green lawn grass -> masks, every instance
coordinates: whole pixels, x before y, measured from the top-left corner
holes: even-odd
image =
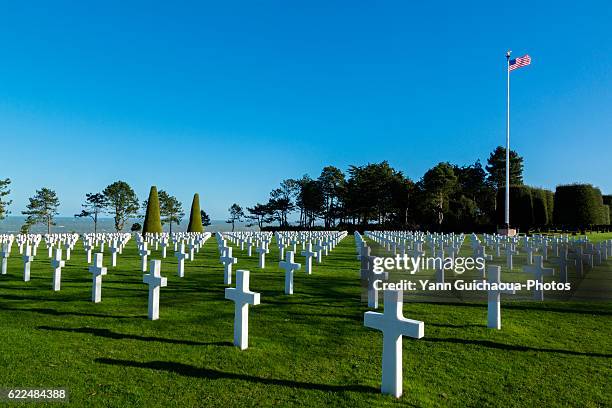
[[[176,259],[170,257],[162,262],[162,274],[168,277],[168,287],[161,289],[160,321],[147,321],[147,287],[142,281],[134,240],[103,279],[102,304],[91,304],[91,283],[81,242],[63,271],[62,291],[55,293],[51,290],[52,272],[44,244],[39,249],[29,284],[22,281],[22,262],[15,245],[9,263],[9,274],[0,278],[0,387],[68,388],[72,406],[328,406],[367,407],[386,405],[431,406],[612,406],[612,303],[516,302],[502,305],[503,330],[487,330],[485,303],[451,304],[405,303],[405,317],[425,321],[425,336],[422,340],[404,339],[404,395],[400,400],[380,395],[382,333],[363,327],[363,313],[369,309],[360,300],[359,266],[353,236],[347,237],[308,277],[301,270],[296,273],[293,296],[283,295],[284,277],[278,266],[277,246],[272,244],[265,271],[257,268],[257,259],[234,248],[239,263],[233,267],[251,270],[251,289],[261,293],[261,305],[250,308],[250,349],[242,351],[232,346],[234,304],[224,299],[223,271],[214,239],[210,239],[192,262],[187,262],[185,279],[176,277]],[[160,259],[160,251],[153,251],[153,258]],[[105,264],[110,264],[110,255],[105,254]]]

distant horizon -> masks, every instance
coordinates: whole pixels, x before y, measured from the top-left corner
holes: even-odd
[[[51,233],[69,233],[73,230],[77,233],[86,233],[93,232],[93,221],[88,218],[84,218],[65,216],[60,215],[55,217],[56,225],[51,228]],[[0,234],[7,233],[18,233],[21,226],[26,217],[21,215],[16,215],[10,214],[4,220],[0,220]],[[205,230],[212,232],[223,231],[231,231],[231,225],[224,220],[217,220],[211,219],[211,226],[204,226]],[[98,217],[98,223],[99,227],[97,232],[115,232],[113,217]],[[182,220],[180,224],[173,223],[173,232],[178,232],[186,230],[189,219],[188,217]],[[258,230],[258,226],[247,227],[248,222],[247,221],[236,222],[235,226],[237,231],[246,230]],[[30,229],[30,233],[46,233],[46,224],[42,223],[36,223]],[[130,218],[126,223],[123,232],[130,232],[131,225],[135,222],[142,222],[143,217],[138,218]],[[163,225],[164,232],[168,232],[169,228],[168,224]]]

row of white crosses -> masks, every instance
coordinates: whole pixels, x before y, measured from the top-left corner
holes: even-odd
[[[178,262],[178,277],[184,277],[185,260],[194,261],[195,255],[210,237],[211,233],[208,232],[198,233],[173,233],[171,237],[168,233],[158,234],[149,234],[145,237],[139,234],[135,235],[139,254],[141,258],[141,266],[142,272],[147,272],[148,258],[151,254],[150,246],[158,249],[160,245],[162,249],[162,258],[165,259],[167,255],[167,248],[170,243],[170,239],[174,244],[175,252],[174,257],[176,257]]]
[[[251,291],[249,287],[249,278],[250,272],[246,270],[236,270],[236,288],[225,288],[225,298],[235,301],[234,344],[244,351],[248,346],[248,305],[260,305],[260,294]],[[259,265],[262,269],[266,264],[261,259],[265,254],[272,237],[270,233],[246,232],[233,232],[231,233],[216,233],[216,239],[221,261],[224,266],[224,284],[231,285],[232,277],[232,266],[237,263],[237,258],[233,256],[232,247],[227,241],[239,245],[243,252],[246,246],[250,256],[250,249],[254,242],[260,251],[260,261]],[[279,261],[279,266],[285,270],[285,293],[289,295],[293,294],[293,273],[301,268],[300,264],[294,262],[294,251],[285,251],[285,260]],[[329,234],[332,248],[348,234],[345,232],[334,232]],[[287,238],[280,233],[276,233],[275,238],[282,241]],[[307,245],[304,245],[305,251],[309,250]]]
[[[240,246],[241,251],[246,251],[248,257],[252,257],[253,247],[258,255],[258,266],[261,270],[265,268],[266,254],[269,254],[269,246],[272,240],[272,232],[242,231],[240,232],[233,232],[217,233],[217,241],[219,245],[220,253],[222,246],[222,242],[229,241]]]
[[[532,274],[538,282],[543,283],[545,276],[555,276],[554,268],[544,268],[544,262],[548,261],[558,266],[558,281],[565,283],[569,282],[568,268],[574,266],[577,279],[584,277],[586,266],[590,268],[605,262],[612,252],[612,240],[603,241],[596,244],[590,243],[586,237],[576,238],[571,238],[567,235],[545,236],[541,235],[525,236],[519,238],[515,237],[510,238],[497,235],[484,235],[484,245],[491,246],[497,256],[501,256],[501,247],[506,246],[506,266],[510,271],[514,267],[512,255],[518,254],[519,249],[526,254],[526,264],[521,268],[524,272]],[[534,289],[534,300],[543,300],[543,293],[537,285]]]
[[[294,232],[276,232],[274,236],[279,249],[279,253],[285,255],[279,262],[279,267],[285,270],[285,294],[293,295],[293,280],[295,271],[300,270],[302,265],[295,261],[295,253],[300,243],[302,247],[301,255],[305,257],[305,273],[308,275],[312,274],[312,260],[315,256],[320,262],[322,256],[320,251],[325,251],[327,255],[341,240],[347,236],[347,232],[343,231],[298,231]],[[237,263],[237,258],[232,256],[232,248],[226,244],[228,240],[240,246],[244,250],[245,243],[248,249],[253,241],[262,243],[256,247],[259,254],[259,267],[263,269],[265,265],[265,254],[269,252],[268,247],[271,240],[271,234],[266,232],[234,232],[230,233],[217,233],[216,237],[220,255],[220,260],[224,266],[224,284],[231,284],[231,266]],[[315,239],[317,243],[313,249],[312,243]],[[284,251],[287,244],[290,249]]]
[[[495,257],[502,258],[502,247],[505,253],[505,263],[508,270],[513,270],[514,266],[513,255],[519,254],[519,249],[526,254],[526,265],[521,269],[525,272],[532,274],[538,282],[543,283],[544,277],[555,274],[552,268],[544,268],[544,261],[549,261],[559,265],[559,282],[568,283],[568,266],[574,265],[578,279],[583,277],[585,265],[591,268],[607,259],[608,254],[612,251],[612,240],[604,241],[595,244],[589,243],[587,238],[576,238],[572,239],[567,235],[545,236],[540,235],[517,237],[510,237],[494,234],[490,235],[485,234],[482,241],[473,233],[469,240],[474,257],[480,257],[489,263],[500,263]],[[411,257],[425,256],[426,251],[423,246],[427,247],[430,255],[442,258],[456,256],[461,248],[463,240],[463,235],[445,234],[433,234],[417,232],[391,231],[381,231],[377,232],[366,232],[367,236],[389,251],[395,254],[396,249],[400,249],[403,256],[405,248]],[[436,272],[436,282],[444,282],[444,271],[437,263]],[[538,284],[534,289],[534,299],[543,300],[543,295]],[[486,278],[486,267],[481,269],[482,279]],[[493,250],[493,254],[488,254],[487,249]]]
[[[149,261],[149,274],[143,275],[143,282],[149,285],[148,308],[148,319],[155,320],[159,319],[159,311],[160,293],[161,287],[167,287],[167,278],[161,275],[161,267],[162,261],[154,259]],[[101,302],[102,276],[107,275],[107,268],[103,266],[103,253],[96,253],[94,256],[94,264],[88,268],[93,277],[92,290],[92,300],[95,304]],[[146,239],[142,239],[142,235],[137,237],[140,247],[138,251],[142,258],[142,264],[145,265],[150,252],[147,248],[148,243]],[[184,261],[186,257],[184,250],[184,244],[182,241],[177,253],[179,261],[178,276],[183,278],[184,274]],[[191,237],[198,245],[203,245],[210,236],[210,233],[198,233],[197,241],[195,237]],[[146,272],[147,267],[141,266],[142,271]],[[176,242],[180,242],[179,237]]]
[[[83,247],[86,253],[87,259],[87,263],[91,265],[92,259],[92,253],[95,251],[99,253],[104,253],[107,247],[111,255],[111,267],[117,267],[117,259],[118,255],[122,254],[125,247],[131,239],[132,235],[128,233],[97,233],[95,234],[82,234]]]
[[[420,338],[424,337],[424,323],[404,318],[402,310],[403,300],[403,291],[385,290],[384,295],[384,313],[365,312],[363,325],[383,331],[382,392],[399,397],[402,393],[402,336]],[[444,257],[445,244],[451,243],[451,257],[459,252],[464,236],[446,238],[429,234],[423,239],[423,234],[393,231],[366,232],[365,235],[395,255],[398,246],[403,251],[407,250],[406,242],[412,247],[412,253],[424,256],[421,245],[425,242],[429,243],[429,250],[438,256]],[[378,309],[378,293],[373,287],[374,280],[383,280],[387,278],[384,273],[376,274],[372,271],[370,249],[361,234],[355,232],[356,250],[362,262],[361,278],[367,280],[368,290],[368,307]],[[488,290],[488,300],[487,327],[501,330],[501,308],[500,298],[502,294],[514,294],[514,290]],[[554,274],[554,269],[542,267],[544,259],[548,254],[547,242],[543,242],[541,248],[543,255],[536,255],[523,271],[534,274],[536,280],[543,282],[543,276]],[[586,244],[582,241],[577,241],[574,249],[578,252],[577,259],[582,262],[582,246],[587,245],[587,253],[604,260],[612,254],[612,241],[601,243],[596,246]],[[501,266],[489,265],[485,272],[489,283],[501,284]],[[481,256],[488,260],[493,258],[486,255],[485,248],[481,244],[475,234],[470,239],[475,256]],[[512,247],[517,243],[509,240],[505,243],[512,252],[516,250]],[[526,239],[523,246],[533,253],[534,246],[529,245]],[[543,291],[535,291],[536,298],[543,300]],[[496,254],[500,255],[498,243]],[[541,243],[539,238],[535,243]],[[502,239],[498,237],[497,242]]]

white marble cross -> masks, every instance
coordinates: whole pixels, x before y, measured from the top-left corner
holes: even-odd
[[[494,328],[500,330],[501,328],[501,311],[500,300],[501,294],[515,294],[515,290],[498,290],[488,290],[488,307],[487,312],[488,324],[488,328]],[[487,267],[487,278],[489,285],[494,283],[498,285],[501,283],[501,267],[492,265]]]
[[[249,305],[256,305],[260,304],[260,294],[255,292],[250,291],[249,284],[249,271],[245,270],[236,270],[236,288],[225,288],[225,298],[235,301],[234,341],[234,345],[238,346],[242,350],[248,349],[248,329],[249,331],[248,317]]]
[[[31,248],[29,244],[27,244],[25,249],[25,253],[22,258],[24,262],[24,281],[26,282],[30,281],[30,271],[31,263],[34,259],[34,258],[31,254]]]
[[[444,251],[440,249],[437,253],[437,257],[442,261],[438,262],[435,262],[435,272],[436,282],[439,283],[444,283],[445,279],[444,258]]]
[[[367,268],[362,272],[362,276],[365,271],[365,277],[367,280],[368,307],[378,309],[379,303],[379,292],[375,286],[375,282],[379,281],[383,281],[388,279],[388,272],[375,272],[371,263],[371,260],[366,260]],[[374,258],[373,256],[368,258]]]
[[[285,270],[285,294],[289,295],[293,295],[293,279],[294,271],[301,268],[300,264],[294,262],[294,251],[286,251],[286,257],[285,261],[279,261],[279,267]]]
[[[185,260],[188,256],[185,252],[185,245],[182,241],[179,248],[179,250],[173,255],[177,258],[178,264],[178,276],[180,277],[184,277],[184,270]]]
[[[384,313],[373,312],[369,311],[364,314],[364,326],[379,330],[383,332],[382,372],[382,383],[381,390],[383,394],[389,394],[399,398],[402,394],[403,379],[402,366],[402,336],[406,336],[419,339],[424,336],[424,322],[403,318],[403,290],[384,290]]]
[[[195,257],[195,251],[194,253],[195,245],[193,238],[192,238],[190,239],[189,239],[187,247],[188,248],[189,260],[190,261],[194,261]]]
[[[257,247],[256,251],[259,255],[259,265],[258,263],[259,268],[264,269],[265,267],[265,256],[269,251],[266,247],[264,243],[262,242],[261,246]]]
[[[222,255],[220,259],[224,266],[224,284],[230,285],[232,280],[232,265],[237,263],[237,258],[232,257],[232,248],[233,247],[229,246],[222,249]]]
[[[7,268],[8,258],[10,254],[10,244],[6,243],[2,245],[2,249],[0,252],[0,256],[2,264],[1,267],[1,274],[6,276],[7,272]]]
[[[147,258],[151,253],[151,251],[147,249],[147,243],[143,241],[141,248],[139,252],[139,254],[141,257],[141,268],[142,272],[146,272],[147,270]]]
[[[103,253],[95,253],[94,256],[94,261],[93,265],[88,268],[93,277],[92,292],[92,301],[95,303],[99,303],[101,300],[102,276],[107,274],[107,268],[103,266]]]
[[[71,258],[72,243],[68,240],[64,243],[65,255],[66,261],[69,261]]]
[[[116,267],[117,263],[117,255],[119,251],[119,247],[117,243],[117,240],[113,240],[109,248],[110,248],[111,258],[111,265],[112,267]]]
[[[277,245],[279,253],[279,260],[283,260],[284,256],[285,246],[284,241],[282,237],[277,237]]]
[[[143,282],[149,285],[148,312],[148,318],[151,320],[159,320],[159,314],[160,288],[167,286],[167,278],[161,276],[161,260],[150,260],[150,273],[144,276]]]
[[[532,265],[534,261],[533,258],[534,251],[535,253],[537,249],[534,247],[530,246],[526,246],[524,249],[525,252],[527,256],[527,263],[528,265]]]
[[[318,263],[320,264],[322,261],[322,251],[325,247],[322,244],[320,239],[319,238],[313,248],[313,249],[316,253],[317,264]]]
[[[516,251],[511,243],[507,243],[505,252],[506,254],[507,268],[510,270],[514,269],[513,268],[513,255],[518,253],[518,251]]]
[[[522,267],[524,272],[533,274],[536,281],[542,284],[544,283],[544,276],[549,275],[551,276],[554,275],[554,268],[543,268],[543,259],[541,255],[536,255],[538,256],[534,256],[533,265],[526,266]],[[534,300],[544,300],[544,291],[534,285]]]
[[[250,238],[249,236],[246,242],[247,246],[247,256],[250,257],[252,256],[252,252],[253,244],[251,236]]]
[[[312,272],[312,260],[313,256],[317,255],[317,252],[313,251],[311,242],[306,243],[306,248],[305,250],[301,252],[301,255],[305,257],[305,270],[306,274],[310,275]]]
[[[160,245],[162,248],[162,258],[165,259],[167,255],[167,252],[168,242],[166,238],[165,238],[161,241]]]
[[[489,255],[486,254],[486,248],[485,246],[481,246],[477,249],[475,258],[481,258],[484,260],[483,267],[484,268],[480,269],[481,275],[483,279],[486,278],[486,265],[485,267],[487,261],[491,261],[493,260],[493,256]]]
[[[558,259],[553,262],[559,265],[559,270],[560,276],[559,278],[562,283],[568,283],[568,266],[572,265],[576,265],[576,260],[568,257],[568,247],[563,247],[557,250],[561,253],[559,253]]]
[[[65,261],[62,260],[62,249],[58,246],[55,251],[55,255],[51,262],[51,265],[54,270],[53,275],[53,291],[59,291],[61,287],[61,270],[65,265]]]
[[[93,246],[92,245],[90,242],[86,242],[84,246],[84,250],[86,251],[87,259],[87,263],[90,264],[92,260],[92,256],[91,258]]]

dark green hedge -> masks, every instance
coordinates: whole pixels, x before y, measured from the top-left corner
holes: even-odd
[[[533,208],[534,224],[537,226],[547,226],[550,222],[548,216],[548,207],[546,190],[538,188],[532,188],[531,192],[532,196]]]
[[[608,206],[607,218],[608,222],[606,225],[612,225],[612,195],[604,195],[603,197],[602,195],[604,206]]]
[[[150,190],[149,198],[148,198],[146,211],[145,218],[143,225],[143,235],[149,233],[162,233],[162,227],[160,213],[160,206],[159,202],[158,193],[156,186],[152,186]]]
[[[611,208],[609,204],[604,204],[602,207],[602,215],[603,225],[611,225],[612,216],[611,212]]]
[[[195,192],[193,199],[191,209],[190,218],[187,230],[189,232],[203,232],[204,230],[202,222],[199,199],[199,194]]]
[[[549,190],[545,190],[546,194],[547,211],[548,223],[549,224],[553,224],[554,220],[554,192]]]
[[[532,192],[532,188],[525,186],[510,186],[510,221],[511,227],[517,227],[526,232],[535,225]],[[505,189],[498,189],[497,200],[497,219],[498,225],[504,225],[505,201]]]
[[[555,224],[568,227],[575,227],[579,228],[594,225],[601,225],[605,223],[603,200],[601,192],[599,189],[589,184],[574,184],[572,185],[561,185],[557,187],[555,195],[554,208],[554,218]]]

